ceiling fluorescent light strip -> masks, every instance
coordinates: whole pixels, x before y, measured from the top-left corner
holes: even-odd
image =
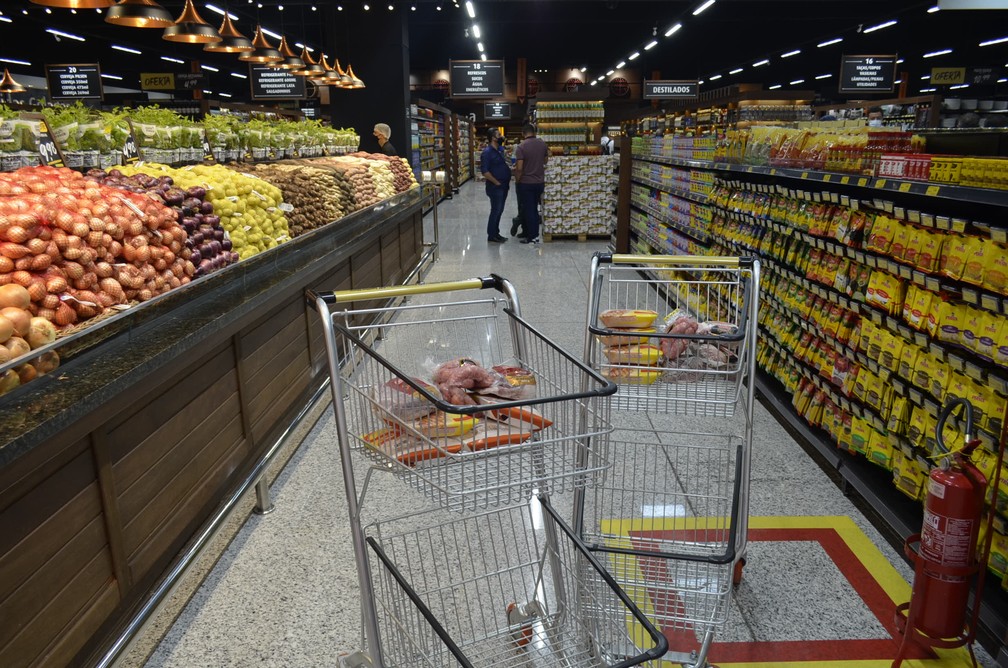
[[[692,15],[695,16],[699,15],[715,3],[715,0],[707,0],[692,12]]]
[[[817,44],[817,48],[821,48],[842,42],[844,38],[833,38],[835,39],[825,41]]]
[[[864,28],[863,33],[866,34],[880,30],[897,24],[897,20],[891,20],[865,29]]]
[[[682,28],[682,23],[676,23],[667,30],[664,34],[665,37],[669,37],[675,33]]]

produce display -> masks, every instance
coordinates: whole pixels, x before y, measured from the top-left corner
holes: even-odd
[[[315,167],[306,161],[302,164],[277,163],[256,165],[255,174],[281,189],[284,201],[293,207],[287,216],[291,236],[295,237],[339,219],[354,210],[353,195],[349,183],[342,178],[342,174],[334,170]]]
[[[48,320],[38,316],[32,316],[28,309],[31,305],[30,294],[26,288],[18,284],[10,283],[0,287],[0,364],[4,364],[16,358],[31,357],[20,365],[0,373],[0,395],[7,393],[22,384],[29,382],[38,376],[53,371],[59,366],[60,360],[57,352],[51,351],[32,357],[30,352],[55,341],[57,328]]]
[[[393,181],[392,185],[395,193],[399,193],[418,186],[416,179],[406,159],[382,154],[377,154],[362,152],[357,152],[350,155],[349,157],[362,158],[386,163],[393,176]]]
[[[184,189],[197,187],[205,189],[206,199],[213,207],[213,213],[220,217],[220,222],[240,259],[245,259],[290,239],[287,221],[281,208],[283,198],[279,189],[265,181],[252,175],[240,173],[219,165],[200,165],[177,169],[158,164],[144,164],[120,167],[120,172],[128,176],[139,173],[171,177],[176,185]]]
[[[176,186],[171,176],[156,177],[141,173],[128,177],[116,168],[107,173],[101,170],[92,170],[87,173],[87,177],[105,185],[135,192],[153,195],[176,212],[177,222],[182,225],[188,236],[184,244],[190,253],[186,258],[197,268],[193,277],[199,277],[238,261],[238,254],[232,251],[232,244],[221,224],[220,217],[214,214],[213,205],[205,200],[206,189],[200,186],[194,186],[184,190]]]
[[[614,173],[619,161],[616,156],[564,156],[552,157],[547,161],[542,210],[542,233],[555,235],[572,234],[609,234],[616,222],[616,191],[618,183],[618,175]]]

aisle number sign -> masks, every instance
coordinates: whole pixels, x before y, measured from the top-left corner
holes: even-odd
[[[892,92],[894,88],[897,55],[846,55],[842,56],[839,88],[839,92],[846,93]]]
[[[696,99],[698,96],[698,80],[651,80],[644,82],[643,99]]]
[[[484,97],[491,98],[504,96],[504,64],[502,60],[452,60],[450,64],[450,91],[452,97]]]

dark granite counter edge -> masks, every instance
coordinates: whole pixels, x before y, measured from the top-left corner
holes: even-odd
[[[99,408],[111,398],[178,360],[183,354],[231,327],[278,293],[303,287],[306,275],[320,275],[350,255],[358,247],[371,241],[374,228],[419,210],[421,199],[417,188],[353,214],[189,285],[172,299],[141,307],[118,321],[118,331],[76,357],[50,376],[40,378],[0,402],[0,466],[7,465],[62,429]]]

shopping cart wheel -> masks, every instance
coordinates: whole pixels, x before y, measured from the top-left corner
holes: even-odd
[[[743,557],[735,563],[733,573],[733,586],[737,588],[741,584],[743,577],[743,569],[747,560]]]

